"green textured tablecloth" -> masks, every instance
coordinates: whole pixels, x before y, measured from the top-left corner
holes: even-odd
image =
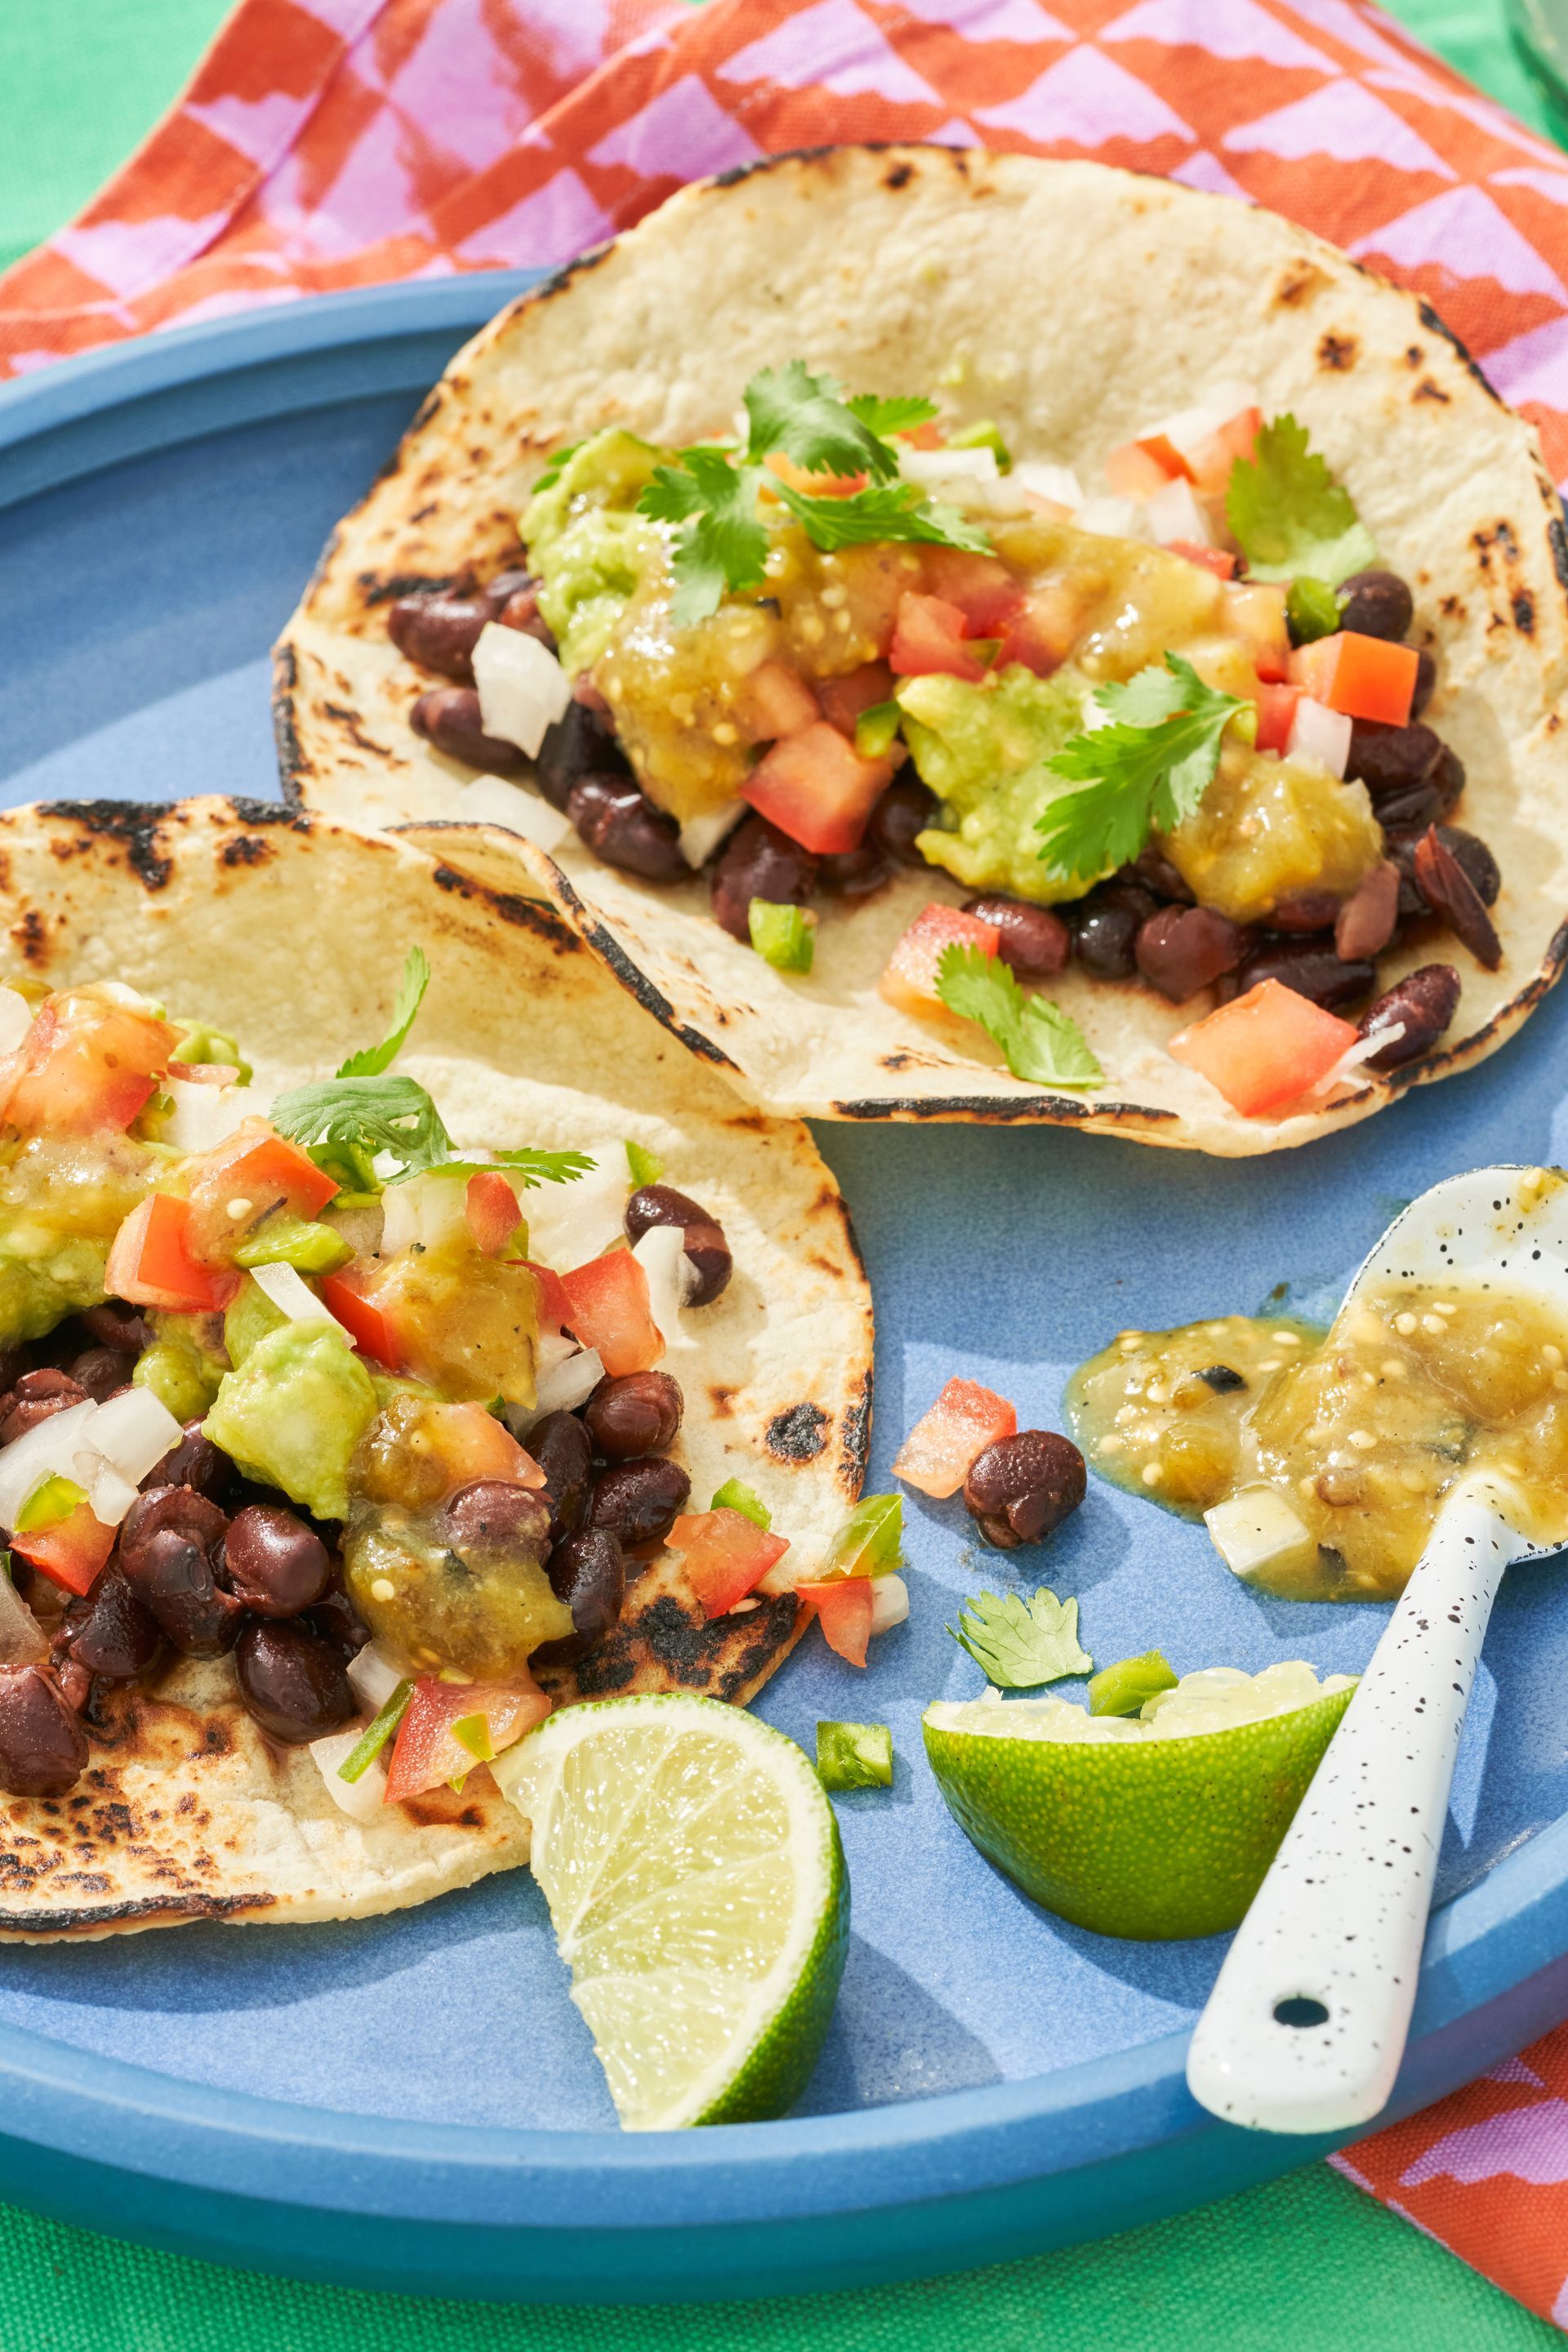
[[[1524,2352],[1562,2339],[1418,2233],[1319,2166],[1202,2212],[1078,2251],[946,2280],[802,2302],[654,2311],[512,2310],[382,2296],[268,2280],[142,2251],[0,2207],[0,2352],[382,2352],[411,2343],[426,2352],[680,2352],[743,2346],[752,2352],[1035,2352],[1047,2341],[1077,2352]],[[220,0],[0,0],[0,268],[72,215],[158,118],[228,8]],[[1460,69],[1542,131],[1552,126],[1506,39],[1499,0],[1394,0],[1395,13]]]

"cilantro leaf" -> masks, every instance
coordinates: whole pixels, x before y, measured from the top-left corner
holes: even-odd
[[[1207,688],[1184,658],[1167,651],[1163,668],[1152,664],[1126,683],[1099,688],[1094,700],[1110,716],[1107,724],[1074,735],[1047,763],[1053,772],[1087,788],[1059,796],[1047,808],[1036,824],[1046,844],[1040,854],[1055,874],[1088,882],[1136,858],[1153,828],[1169,833],[1197,807],[1216,770],[1223,731],[1233,714],[1250,707],[1242,699]]]
[[[999,1596],[987,1592],[964,1603],[957,1628],[945,1629],[998,1687],[1030,1688],[1068,1676],[1090,1673],[1093,1662],[1078,1643],[1078,1601],[1060,1601],[1047,1588],[1040,1588],[1027,1602],[1016,1592]]]
[[[911,431],[922,424],[933,421],[939,413],[937,403],[920,395],[883,396],[866,394],[853,395],[846,404],[852,414],[873,434],[883,439]]]
[[[777,370],[763,370],[749,382],[742,398],[752,425],[747,456],[753,463],[776,451],[807,472],[844,476],[865,472],[877,482],[890,480],[898,472],[898,456],[853,406],[845,403],[839,386],[828,376],[813,376],[801,361],[795,359]]]
[[[870,487],[846,498],[818,497],[801,492],[781,482],[771,481],[769,487],[801,523],[813,545],[822,551],[831,551],[847,545],[892,541],[909,541],[953,546],[985,553],[991,545],[986,533],[954,509],[930,499],[912,483],[899,482]]]
[[[1029,1082],[1071,1087],[1096,1086],[1103,1082],[1103,1071],[1075,1021],[1039,996],[1026,997],[1011,968],[998,957],[954,942],[943,950],[938,965],[937,990],[940,1000],[952,1011],[980,1024],[1002,1051],[1013,1074]]]
[[[416,945],[409,950],[393,1013],[392,1027],[377,1045],[359,1051],[343,1061],[337,1073],[339,1078],[378,1076],[387,1069],[406,1041],[423,1001],[431,976],[429,963],[423,950]]]
[[[561,1183],[575,1181],[596,1165],[591,1158],[574,1151],[551,1152],[530,1149],[497,1150],[476,1159],[466,1158],[437,1163],[443,1174],[468,1177],[494,1170],[502,1171],[519,1188],[532,1189],[543,1182]]]
[[[690,447],[680,453],[677,466],[658,466],[638,500],[638,511],[678,527],[671,559],[677,591],[671,616],[676,626],[689,626],[716,612],[726,587],[741,591],[763,585],[769,539],[755,511],[761,469],[752,465],[735,465],[726,452],[710,445]]]
[[[436,1169],[464,1177],[499,1167],[527,1188],[542,1181],[572,1181],[592,1164],[581,1153],[509,1149],[471,1159],[456,1159],[448,1132],[427,1089],[409,1076],[374,1074],[347,1075],[288,1090],[274,1099],[269,1116],[276,1129],[307,1150],[327,1171],[339,1174],[349,1189],[374,1192],[382,1184],[373,1163],[384,1154],[401,1163],[386,1181],[395,1183]]]
[[[584,445],[581,440],[557,449],[549,459],[543,471],[531,485],[530,495],[533,496],[552,487],[558,479],[570,461]]]
[[[1247,558],[1250,575],[1260,580],[1288,579],[1305,572],[1333,585],[1375,562],[1377,551],[1372,536],[1360,520],[1349,492],[1333,478],[1324,457],[1310,449],[1308,431],[1288,412],[1265,424],[1257,436],[1251,460],[1238,458],[1232,467],[1225,501],[1229,529]]]

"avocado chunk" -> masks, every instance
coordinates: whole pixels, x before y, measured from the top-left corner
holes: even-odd
[[[667,453],[616,427],[584,441],[567,460],[552,483],[531,498],[521,517],[520,530],[540,584],[540,609],[557,637],[561,660],[571,675],[591,667],[605,650],[621,612],[651,571],[662,570],[663,550],[657,525],[636,512],[637,500]]]
[[[372,1381],[340,1328],[289,1322],[253,1341],[237,1369],[225,1376],[203,1433],[230,1456],[245,1475],[278,1488],[321,1519],[342,1519],[349,1514],[347,1471],[353,1451],[376,1414],[377,1402]]]
[[[1047,903],[1082,895],[1085,882],[1052,874],[1041,859],[1037,821],[1053,799],[1076,788],[1045,764],[1081,726],[1089,682],[1069,668],[1043,679],[1020,665],[1012,665],[982,686],[937,673],[901,680],[896,695],[918,773],[943,803],[941,824],[916,836],[921,855],[967,886]]]
[[[212,1406],[229,1365],[228,1358],[216,1344],[220,1325],[216,1316],[148,1310],[147,1317],[156,1334],[153,1343],[142,1351],[132,1374],[132,1384],[146,1388],[183,1423],[201,1416]]]

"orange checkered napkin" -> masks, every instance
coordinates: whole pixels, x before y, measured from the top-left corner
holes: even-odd
[[[130,335],[328,289],[507,265],[556,266],[648,210],[686,179],[825,141],[915,139],[1110,161],[1277,207],[1428,297],[1506,397],[1538,424],[1554,474],[1568,476],[1568,158],[1520,126],[1360,0],[713,0],[698,14],[682,0],[243,0],[173,113],[79,220],[0,278],[0,373],[17,373]],[[1545,2316],[1568,2327],[1568,2027],[1450,2099],[1336,2159],[1342,2170]]]

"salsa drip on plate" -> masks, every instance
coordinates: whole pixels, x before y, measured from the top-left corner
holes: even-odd
[[[1075,1089],[1102,1082],[1093,1036],[1034,992],[1073,963],[1098,982],[1151,989],[1195,1015],[1169,1048],[1246,1116],[1271,1118],[1419,1060],[1450,1025],[1460,973],[1444,952],[1385,987],[1378,965],[1390,949],[1444,939],[1496,970],[1499,868],[1485,844],[1456,823],[1465,768],[1423,716],[1437,680],[1407,583],[1383,566],[1350,498],[1289,414],[1268,418],[1247,386],[1228,385],[1107,454],[1102,488],[1061,465],[1014,459],[993,425],[955,430],[929,399],[853,395],[795,362],[752,379],[734,439],[666,450],[614,427],[554,456],[518,520],[526,565],[405,595],[389,609],[392,639],[432,684],[412,702],[411,723],[437,750],[470,767],[521,777],[602,861],[660,886],[707,875],[714,919],[785,973],[811,971],[819,897],[850,904],[879,891],[900,865],[939,868],[972,895],[928,906],[896,946],[880,982],[887,999],[917,1017],[978,1022],[1019,1076]]]

